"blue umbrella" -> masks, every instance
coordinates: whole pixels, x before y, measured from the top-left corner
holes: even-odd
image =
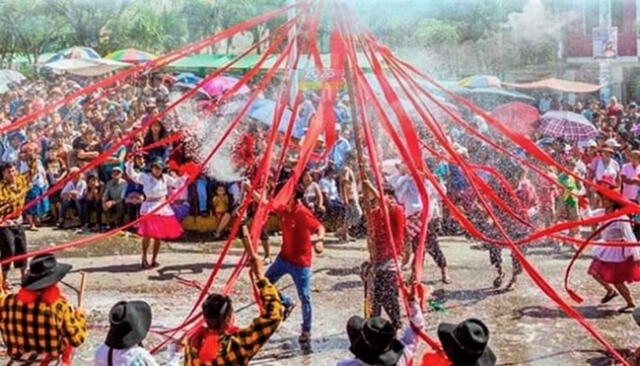
[[[203,79],[197,76],[192,73],[182,73],[176,76],[176,83],[181,83],[185,84],[194,85],[198,83]]]
[[[276,111],[277,105],[275,101],[267,99],[258,99],[251,105],[248,112],[248,116],[265,124],[271,127]],[[286,106],[283,113],[277,129],[281,132],[286,132],[287,126],[291,117],[291,110]]]
[[[48,63],[65,59],[101,59],[100,55],[94,50],[88,47],[71,47],[58,52],[54,54],[50,57],[46,59],[43,63]]]

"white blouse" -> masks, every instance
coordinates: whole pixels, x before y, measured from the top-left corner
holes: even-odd
[[[142,185],[144,194],[147,199],[143,202],[139,214],[144,215],[164,203],[168,194],[168,186],[178,187],[185,183],[187,177],[180,177],[174,178],[164,173],[160,178],[155,178],[152,174],[139,172],[134,169],[132,162],[126,163],[126,172],[129,178],[135,183]],[[165,205],[158,211],[154,213],[155,215],[166,216],[173,216],[174,212],[169,205]]]
[[[599,246],[595,245],[592,250],[593,256],[603,262],[616,262],[614,263],[624,262],[631,257],[640,262],[640,248],[636,247],[625,247]],[[598,241],[601,242],[623,242],[636,243],[638,242],[634,234],[631,224],[628,222],[622,222],[618,221],[610,225],[600,233]],[[629,220],[628,216],[624,215],[606,222],[614,220]]]
[[[126,349],[113,349],[112,360],[112,366],[158,366],[158,364],[152,355],[142,347],[136,346]],[[108,360],[110,348],[103,343],[97,350],[94,357],[94,366],[109,366]]]

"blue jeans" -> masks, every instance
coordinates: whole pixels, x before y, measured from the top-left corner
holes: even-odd
[[[311,332],[312,318],[311,291],[311,268],[307,267],[297,266],[287,262],[278,256],[273,263],[268,269],[265,275],[268,280],[274,284],[284,275],[289,274],[292,278],[296,287],[301,304],[303,321],[302,326],[302,331],[307,332]],[[290,306],[294,303],[290,297],[281,293],[282,302],[284,306]]]
[[[85,204],[84,199],[79,200],[73,199],[69,200],[65,199],[62,203],[60,217],[64,219],[69,208],[73,206],[76,208],[76,213],[83,224],[88,222],[88,218],[86,217],[85,210]]]

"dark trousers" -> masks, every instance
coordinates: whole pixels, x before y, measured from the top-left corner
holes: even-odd
[[[87,216],[85,221],[82,223],[86,224],[90,223],[90,219],[94,213],[97,221],[93,224],[99,225],[101,224],[102,208],[102,200],[85,200],[85,212]]]
[[[64,199],[62,202],[61,213],[60,211],[60,216],[63,220],[66,219],[66,215],[69,208],[75,207],[77,215],[79,219],[83,224],[87,222],[87,216],[85,210],[85,202],[83,199],[77,200],[79,199]]]
[[[395,328],[398,329],[402,328],[401,313],[399,299],[399,291],[396,278],[396,273],[393,271],[383,270],[375,271],[374,278],[374,282],[373,309],[372,316],[381,316],[383,307]]]
[[[111,208],[104,212],[105,221],[109,225],[113,225],[117,227],[124,225],[125,205],[123,201],[118,201],[120,202],[115,203]]]
[[[27,253],[27,242],[24,230],[21,226],[15,226],[13,227],[4,227],[0,228],[0,256],[3,261],[9,258]],[[23,268],[26,264],[26,260],[14,262],[14,268]],[[11,264],[6,264],[1,267],[5,272],[11,268]]]

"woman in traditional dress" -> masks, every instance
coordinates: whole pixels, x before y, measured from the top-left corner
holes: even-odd
[[[628,312],[633,310],[636,306],[626,283],[640,281],[640,248],[636,247],[615,246],[593,246],[593,260],[587,272],[607,291],[601,302],[603,304],[607,303],[620,294],[626,302],[626,306],[617,311],[622,312]],[[637,243],[629,217],[625,215],[601,223],[602,230],[596,239],[602,242],[622,242]],[[608,214],[622,207],[620,203],[601,194],[603,214]],[[605,176],[599,183],[612,189],[619,187],[613,177]]]
[[[169,239],[177,239],[182,235],[183,229],[174,212],[169,204],[164,204],[168,194],[168,186],[181,186],[185,178],[181,177],[175,178],[163,173],[165,167],[162,159],[156,158],[150,163],[150,173],[143,173],[135,170],[131,161],[126,166],[127,174],[132,181],[142,185],[146,199],[142,204],[140,211],[140,216],[145,216],[143,220],[139,223],[137,232],[142,238],[142,269],[158,267],[157,257],[159,252],[162,240]],[[153,240],[153,250],[151,264],[147,259],[147,251]],[[158,206],[163,206],[158,210],[152,213]]]

